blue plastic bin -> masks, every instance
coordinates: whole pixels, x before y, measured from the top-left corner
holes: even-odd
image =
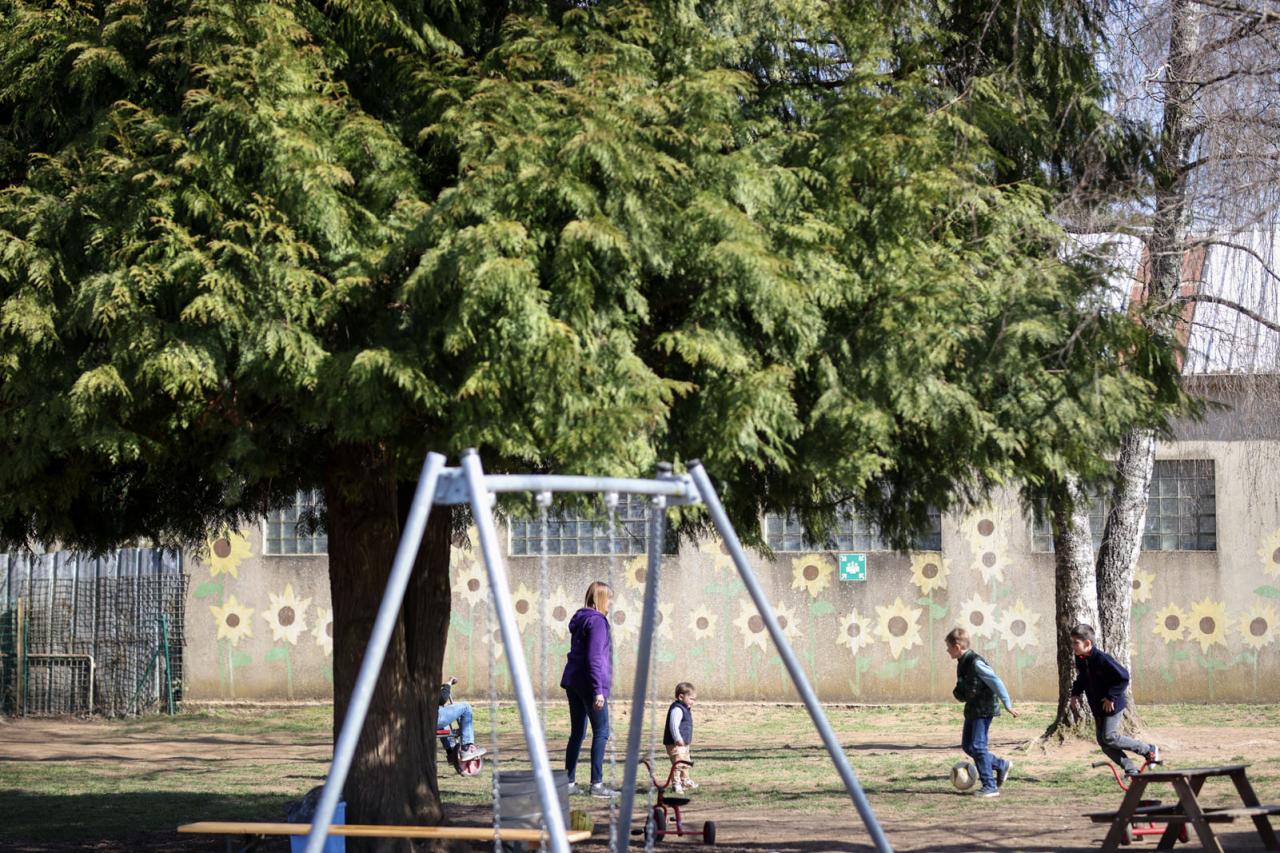
[[[326,853],[345,853],[345,837],[329,835],[322,850]],[[290,836],[291,853],[305,853],[307,836],[303,835]],[[340,825],[345,824],[345,801],[339,801],[336,806],[333,818],[332,825]]]

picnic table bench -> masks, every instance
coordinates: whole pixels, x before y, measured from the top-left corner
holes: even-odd
[[[388,837],[423,840],[494,841],[495,831],[492,827],[388,825],[340,824],[329,826],[328,835],[352,837]],[[227,837],[227,850],[251,850],[265,837],[307,835],[311,828],[310,823],[205,821],[181,825],[177,829],[178,833],[221,835]],[[535,847],[540,846],[546,839],[546,834],[540,829],[505,828],[500,831],[502,840],[523,842]],[[565,835],[570,844],[586,841],[592,833],[586,830],[568,830]],[[234,838],[244,839],[238,848],[233,845]]]
[[[1212,829],[1211,824],[1229,823],[1244,818],[1251,818],[1266,850],[1280,850],[1280,845],[1269,821],[1270,815],[1280,815],[1280,805],[1262,805],[1246,776],[1247,763],[1198,768],[1150,770],[1129,779],[1130,786],[1118,811],[1087,813],[1094,822],[1112,824],[1102,846],[1103,851],[1115,851],[1123,843],[1127,843],[1130,824],[1136,818],[1168,825],[1157,846],[1158,851],[1172,849],[1183,826],[1190,824],[1195,830],[1204,849],[1221,853],[1223,849]],[[1231,779],[1243,805],[1236,807],[1203,807],[1197,798],[1207,779],[1226,775]],[[1179,801],[1172,804],[1139,805],[1144,791],[1150,784],[1171,784]]]

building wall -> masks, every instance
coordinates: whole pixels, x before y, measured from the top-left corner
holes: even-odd
[[[996,666],[1016,699],[1052,700],[1056,695],[1052,554],[1033,552],[1030,523],[1013,494],[1005,493],[990,506],[943,518],[942,552],[869,554],[866,581],[840,581],[833,552],[752,556],[752,565],[823,700],[860,702],[949,700],[954,670],[941,641],[948,629],[961,624],[975,634],[975,647]],[[1235,439],[1183,441],[1160,449],[1159,458],[1214,459],[1219,550],[1212,552],[1143,552],[1135,583],[1133,617],[1134,688],[1140,701],[1280,701],[1280,485],[1276,441]],[[187,628],[189,698],[320,698],[330,695],[332,674],[326,560],[322,557],[263,557],[259,529],[218,546],[223,555],[187,559],[193,576]],[[692,680],[704,699],[792,700],[795,695],[727,555],[711,540],[664,559],[656,651],[660,692],[665,695],[677,680]],[[539,559],[513,556],[508,562],[523,647],[535,679],[554,697],[568,644],[567,623],[591,580],[610,577],[607,557],[549,557],[546,595],[541,594]],[[451,571],[454,596],[445,672],[461,678],[460,696],[487,695],[491,660],[499,693],[509,694],[505,649],[493,642],[484,574],[476,549],[454,549]],[[644,583],[644,557],[619,559],[612,571],[617,600],[613,619],[619,691],[629,690]]]

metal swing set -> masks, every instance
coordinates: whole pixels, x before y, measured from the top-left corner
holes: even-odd
[[[499,493],[534,493],[543,509],[543,528],[553,493],[603,494],[611,516],[620,494],[647,496],[651,502],[648,564],[631,707],[643,710],[650,680],[666,507],[699,504],[705,507],[761,617],[829,755],[877,851],[891,853],[892,849],[840,744],[747,559],[743,549],[705,469],[696,461],[689,462],[687,474],[675,474],[669,464],[662,464],[653,480],[585,476],[484,474],[477,450],[464,451],[458,467],[447,467],[444,455],[428,453],[335,747],[333,761],[307,838],[306,853],[321,853],[354,756],[357,743],[433,505],[469,505],[475,523],[528,752],[536,781],[545,843],[556,853],[569,853],[564,819],[554,784],[544,734],[516,622],[514,605],[492,509]],[[624,853],[630,841],[630,832],[617,829],[631,826],[638,768],[646,759],[640,755],[644,713],[631,714],[616,820],[610,820],[611,853]],[[495,805],[494,846],[500,849],[502,831],[498,824],[497,769],[494,763]],[[646,850],[651,850],[657,831],[646,831]],[[491,675],[490,696],[496,696]]]

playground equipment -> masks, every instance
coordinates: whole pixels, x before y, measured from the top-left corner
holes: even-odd
[[[716,824],[709,820],[704,822],[700,830],[689,829],[684,826],[682,808],[688,805],[690,798],[682,796],[667,796],[665,791],[672,786],[677,769],[681,766],[693,767],[693,762],[681,760],[673,762],[665,782],[661,784],[657,781],[651,761],[647,758],[641,758],[640,763],[644,764],[648,771],[652,787],[657,793],[656,801],[647,814],[643,828],[632,829],[632,834],[644,834],[647,846],[653,842],[661,841],[671,832],[669,816],[674,818],[674,833],[677,837],[692,836],[700,837],[705,844],[714,845],[716,840]]]
[[[733,562],[875,846],[882,853],[892,850],[825,714],[752,569],[705,470],[698,461],[689,461],[687,474],[675,475],[670,465],[662,464],[655,479],[546,475],[485,475],[475,449],[462,454],[460,468],[446,468],[444,456],[432,452],[427,455],[334,751],[334,758],[307,841],[306,853],[321,853],[332,815],[348,775],[359,736],[411,574],[432,505],[469,504],[475,522],[499,628],[542,809],[542,821],[548,846],[556,853],[569,851],[565,823],[558,801],[515,616],[508,578],[492,512],[496,494],[526,492],[549,497],[553,493],[600,493],[615,507],[618,494],[646,495],[651,502],[647,579],[637,650],[632,708],[643,708],[651,670],[666,507],[703,503]],[[631,824],[643,721],[641,712],[631,715],[617,823],[625,827]],[[616,831],[616,824],[610,828],[612,853],[624,853],[630,833]],[[495,796],[494,849],[498,849],[502,833],[496,812],[500,798]]]
[[[1135,817],[1125,829],[1120,844],[1129,846],[1135,839],[1139,840],[1147,835],[1162,835],[1167,828],[1148,819]],[[1107,761],[1099,761],[1091,763],[1091,768],[1108,767],[1121,790],[1127,792],[1130,786],[1117,766]],[[1152,799],[1144,799],[1139,801],[1138,808],[1160,806],[1163,802]],[[1189,838],[1185,823],[1180,829],[1178,836],[1179,842],[1186,842]],[[1164,763],[1145,760],[1138,773],[1145,773],[1152,765]]]
[[[971,790],[978,780],[978,774],[976,765],[968,761],[958,761],[951,768],[950,776],[953,786],[960,792]]]
[[[436,735],[445,752],[447,761],[459,775],[468,777],[477,775],[483,770],[483,756],[479,756],[462,761],[460,757],[462,744],[462,732],[460,722],[456,720],[448,726],[436,728]],[[441,688],[441,705],[452,704],[452,688],[457,678],[450,678]]]

